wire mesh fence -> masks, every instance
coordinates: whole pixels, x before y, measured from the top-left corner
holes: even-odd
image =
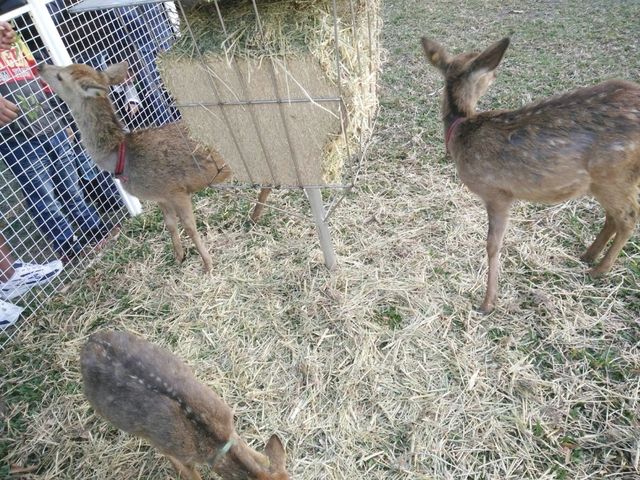
[[[87,267],[95,251],[103,247],[131,208],[129,199],[122,197],[121,190],[108,173],[100,171],[83,148],[80,136],[66,107],[37,77],[37,64],[66,58],[76,63],[85,63],[99,69],[116,62],[128,61],[129,76],[125,84],[112,88],[111,97],[123,125],[130,130],[173,122],[180,117],[161,82],[155,62],[158,53],[168,48],[176,36],[177,18],[173,4],[158,4],[73,14],[67,12],[75,0],[29,0],[26,4],[2,13],[1,20],[10,21],[17,39],[11,49],[0,52],[0,94],[19,107],[18,117],[0,128],[0,343],[0,349],[20,330],[21,321],[43,305],[60,286],[79,270]]]

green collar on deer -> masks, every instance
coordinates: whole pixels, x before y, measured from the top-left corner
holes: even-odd
[[[235,439],[231,438],[220,448],[211,464],[211,466],[215,466],[218,462],[219,461],[226,455],[235,444],[236,443]]]

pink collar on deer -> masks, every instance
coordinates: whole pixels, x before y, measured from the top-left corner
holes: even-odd
[[[128,177],[123,175],[124,170],[125,166],[126,154],[126,147],[124,139],[119,146],[118,157],[114,173],[114,177],[124,182],[128,181]]]
[[[454,134],[458,126],[465,120],[466,120],[466,117],[459,117],[454,120],[446,131],[445,136],[445,144],[446,150],[448,153],[449,149],[449,145],[450,141]]]

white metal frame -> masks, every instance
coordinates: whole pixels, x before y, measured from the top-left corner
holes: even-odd
[[[333,245],[326,217],[326,212],[323,203],[320,188],[308,187],[304,189],[310,204],[312,213],[318,234],[321,248],[324,256],[325,264],[329,270],[333,270],[337,265],[337,259]]]

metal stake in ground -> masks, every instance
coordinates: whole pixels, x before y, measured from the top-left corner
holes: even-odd
[[[328,225],[325,220],[325,211],[320,190],[319,188],[310,188],[306,187],[304,190],[309,200],[314,220],[318,233],[321,247],[325,260],[325,264],[329,270],[334,270],[337,264],[336,255],[333,246]]]

